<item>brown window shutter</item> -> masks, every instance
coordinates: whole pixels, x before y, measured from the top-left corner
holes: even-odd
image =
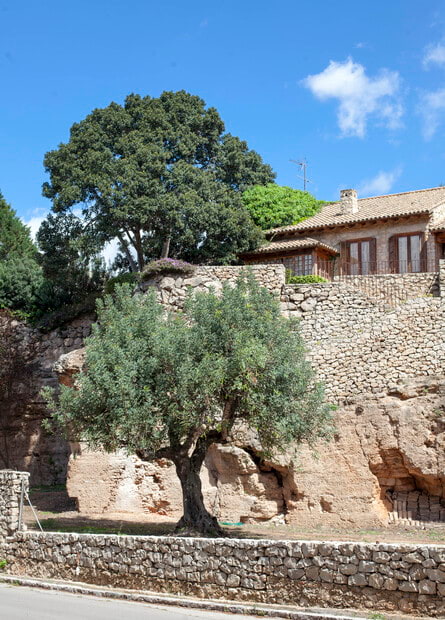
[[[420,269],[423,273],[428,271],[428,256],[427,243],[425,237],[425,235],[421,235],[421,242],[420,263]]]
[[[397,237],[394,236],[389,239],[388,255],[389,257],[389,273],[398,273],[397,256]]]
[[[370,263],[369,268],[369,273],[373,274],[378,272],[377,271],[377,264],[376,245],[376,238],[371,238],[373,239],[369,239],[369,259]]]

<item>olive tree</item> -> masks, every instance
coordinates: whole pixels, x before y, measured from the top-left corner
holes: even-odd
[[[168,313],[156,302],[155,293],[132,296],[128,286],[117,287],[114,297],[108,296],[98,304],[98,321],[87,341],[85,370],[79,374],[76,389],[62,386],[59,401],[51,401],[50,406],[54,420],[91,445],[111,451],[123,448],[145,460],[163,457],[173,460],[182,488],[184,513],[177,527],[177,531],[222,534],[217,522],[204,506],[199,473],[209,445],[214,442],[226,443],[240,422],[256,433],[265,457],[275,450],[285,450],[293,443],[325,436],[330,430],[330,408],[324,403],[322,386],[315,382],[310,364],[305,360],[305,350],[297,324],[281,316],[277,302],[247,274],[233,286],[225,285],[221,294],[198,293],[188,299],[183,313]]]

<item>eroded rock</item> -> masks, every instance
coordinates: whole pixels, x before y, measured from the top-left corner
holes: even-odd
[[[258,457],[258,442],[252,434],[240,428],[234,438],[234,445],[214,445],[209,449],[202,472],[203,488],[206,504],[221,520],[251,522],[282,518],[288,523],[297,523],[302,526],[331,525],[336,527],[359,526],[364,527],[386,525],[390,517],[430,521],[445,520],[445,434],[445,422],[442,418],[445,405],[445,377],[431,377],[395,387],[386,396],[358,398],[336,411],[336,435],[329,444],[320,444],[314,449],[304,446],[266,462]],[[68,479],[68,494],[77,497],[81,512],[129,511],[161,514],[177,518],[181,513],[181,494],[173,465],[168,461],[145,463],[134,457],[83,452],[81,457],[70,461]],[[61,366],[64,370],[74,368],[76,357],[65,356],[69,362]],[[88,484],[93,470],[95,480]]]

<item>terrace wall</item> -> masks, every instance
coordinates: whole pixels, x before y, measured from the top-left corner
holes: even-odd
[[[149,537],[18,532],[4,543],[0,552],[7,561],[7,572],[16,575],[63,579],[124,588],[155,591],[217,599],[322,607],[365,608],[375,611],[393,611],[443,617],[445,610],[445,551],[443,547],[430,545],[380,544],[223,539],[189,539],[169,537]]]

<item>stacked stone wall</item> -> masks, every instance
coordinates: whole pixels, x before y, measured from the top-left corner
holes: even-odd
[[[343,282],[312,285],[284,286],[281,298],[282,311],[287,317],[299,319],[303,337],[307,345],[309,356],[320,379],[326,383],[327,398],[342,402],[353,396],[365,393],[378,394],[392,388],[397,382],[423,376],[441,374],[445,366],[445,305],[441,298],[420,296],[390,308],[370,298],[363,292]]]
[[[445,611],[445,550],[442,546],[402,544],[379,544],[223,539],[189,539],[169,537],[149,537],[17,532],[3,549],[9,573],[44,578],[60,578],[96,584],[229,600],[242,600],[303,606],[365,608],[375,611],[399,611],[443,617]]]
[[[308,349],[308,354],[320,379],[325,382],[327,397],[335,402],[343,402],[353,396],[365,393],[378,394],[388,390],[399,381],[443,373],[445,365],[445,305],[442,296],[445,286],[439,287],[445,262],[440,273],[373,275],[367,276],[349,276],[338,281],[316,284],[284,285],[284,266],[271,264],[253,266],[253,272],[258,281],[280,299],[282,311],[285,316],[300,319],[302,333]],[[145,284],[145,290],[150,286],[157,288],[159,300],[168,308],[175,310],[182,309],[187,295],[192,291],[221,290],[224,281],[234,282],[241,272],[241,267],[199,267],[192,277],[158,277]]]
[[[151,287],[157,288],[159,301],[171,310],[182,310],[185,300],[190,291],[205,292],[211,290],[220,292],[224,282],[234,284],[241,274],[247,272],[246,268],[233,266],[202,266],[197,268],[191,276],[160,276],[154,277],[142,283],[141,287],[144,292]],[[260,265],[249,267],[259,284],[268,290],[277,297],[279,297],[285,282],[285,270],[283,265]]]
[[[28,486],[29,474],[26,472],[19,472],[8,470],[0,470],[0,542],[4,538],[13,534],[21,528],[20,517],[20,502],[24,492],[28,492]]]

